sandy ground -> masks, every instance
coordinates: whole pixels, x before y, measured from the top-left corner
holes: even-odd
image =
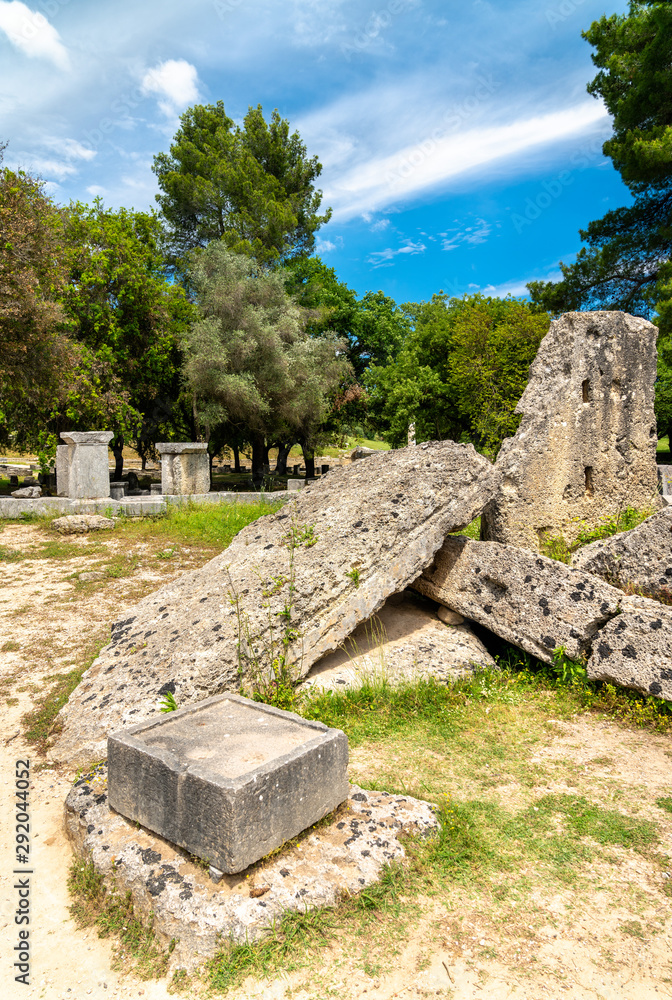
[[[363,960],[364,945],[326,948],[313,968],[269,982],[249,981],[228,996],[301,1000],[325,996],[384,1000],[425,998],[535,1000],[542,998],[603,998],[607,1000],[651,1000],[672,995],[671,898],[663,892],[663,879],[672,875],[637,854],[621,851],[621,856],[583,872],[584,888],[549,892],[542,879],[529,895],[497,904],[487,893],[458,888],[446,899],[423,899],[386,959],[377,964]],[[77,589],[71,574],[92,567],[88,558],[2,562],[3,587],[0,593],[0,648],[11,642],[19,646],[0,653],[0,682],[5,681],[0,721],[0,1000],[18,997],[75,1000],[107,998],[157,1000],[170,996],[166,980],[143,982],[127,970],[113,971],[113,947],[93,929],[78,930],[69,914],[66,880],[72,857],[62,826],[63,800],[74,776],[35,754],[25,743],[21,717],[42,696],[44,676],[69,669],[84,648],[105,638],[106,630],[147,589],[196,563],[187,549],[162,562],[147,545],[136,545],[139,560],[130,576]],[[585,716],[553,727],[529,763],[558,764],[558,778],[537,793],[600,787],[622,797],[644,817],[655,818],[661,832],[660,852],[672,856],[672,816],[654,807],[656,796],[672,796],[672,739],[631,730]],[[31,984],[27,986],[14,982],[14,947],[18,942],[14,914],[19,900],[14,859],[14,820],[12,798],[16,760],[31,760]],[[1,546],[27,549],[46,537],[33,525],[7,525],[0,534]],[[381,764],[373,751],[355,750],[351,757],[351,777],[360,784],[375,778]],[[513,804],[521,789],[502,786],[498,793]],[[113,538],[104,540],[111,554],[119,550]],[[535,872],[520,872],[521,879],[534,880]],[[192,986],[177,995],[187,996],[201,988]]]

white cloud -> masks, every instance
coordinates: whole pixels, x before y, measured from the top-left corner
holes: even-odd
[[[141,86],[143,93],[157,95],[160,110],[168,117],[172,117],[197,100],[199,96],[198,83],[198,74],[195,66],[184,60],[168,60],[147,71],[142,80]]]
[[[442,250],[449,251],[456,249],[461,245],[465,244],[473,246],[480,244],[485,243],[491,232],[492,227],[486,220],[479,218],[474,225],[459,229],[451,230],[446,233],[441,233],[440,236],[443,237],[442,246]]]
[[[86,191],[95,198],[96,197],[104,197],[107,193],[107,189],[99,185],[93,185],[87,186]]]
[[[521,156],[528,151],[545,144],[555,143],[594,127],[607,119],[607,113],[601,103],[590,101],[571,107],[528,118],[520,118],[508,124],[476,128],[449,135],[441,134],[383,157],[371,158],[333,181],[324,194],[325,203],[334,206],[334,216],[342,221],[363,213],[378,210],[396,202],[408,199],[445,183],[449,180],[507,157]]]
[[[83,146],[79,141],[71,138],[62,138],[58,136],[47,136],[42,138],[41,145],[48,149],[59,152],[69,160],[83,159],[87,161],[93,159],[96,155],[96,151]]]
[[[372,253],[367,259],[367,263],[372,264],[374,268],[385,266],[391,266],[395,256],[402,255],[414,255],[424,253],[427,248],[425,244],[421,242],[415,243],[409,240],[402,247],[397,249],[389,248]]]
[[[4,31],[12,45],[29,57],[49,60],[60,69],[67,70],[70,66],[68,53],[60,39],[60,35],[42,14],[33,10],[18,0],[0,0],[0,30]]]
[[[388,228],[390,224],[390,219],[384,218],[377,221],[370,226],[370,230],[373,232],[379,232],[383,231]]]

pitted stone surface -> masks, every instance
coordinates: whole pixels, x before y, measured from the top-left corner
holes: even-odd
[[[407,592],[390,598],[373,618],[359,626],[344,642],[342,648],[328,654],[313,666],[304,683],[303,687],[319,687],[326,690],[343,690],[350,687],[360,687],[364,681],[383,678],[392,684],[429,677],[448,682],[470,675],[480,667],[496,668],[494,660],[460,615],[453,616],[460,621],[445,625],[427,603]]]
[[[64,728],[54,751],[57,758],[79,763],[104,756],[106,733],[142,721],[159,711],[162,694],[171,689],[181,707],[221,692],[238,690],[254,655],[265,661],[282,651],[279,644],[288,602],[296,635],[288,651],[288,660],[304,675],[319,658],[333,649],[382,606],[388,596],[403,589],[421,574],[449,533],[473,521],[496,491],[500,474],[470,446],[443,441],[382,453],[333,471],[298,494],[278,513],[262,518],[241,531],[229,548],[203,567],[172,582],[138,604],[129,616],[113,626],[112,640],[89,669],[62,712]]]
[[[336,904],[343,895],[355,895],[378,880],[383,866],[406,856],[399,838],[408,835],[431,836],[439,827],[431,805],[408,796],[366,791],[351,785],[349,797],[328,822],[312,829],[284,851],[238,875],[224,876],[217,884],[180,849],[111,811],[107,803],[106,768],[100,767],[95,775],[80,779],[68,795],[65,805],[65,828],[78,857],[92,860],[96,870],[123,893],[131,891],[134,911],[146,920],[153,917],[153,930],[165,948],[173,940],[178,943],[170,957],[169,972],[182,968],[191,970],[218,951],[222,939],[240,943],[261,938],[286,912]]]
[[[234,873],[242,871],[324,817],[347,798],[348,741],[344,733],[316,721],[309,721],[291,713],[232,694],[212,698],[112,735],[108,739],[109,804],[113,809],[209,862],[223,872]]]
[[[553,663],[553,649],[561,645],[566,647],[568,656],[578,660],[590,651],[591,642],[602,626],[614,616],[624,598],[622,593],[598,578],[527,550],[492,542],[476,542],[462,536],[449,537],[430,568],[413,585],[422,593],[449,606],[464,616],[485,626],[496,634],[547,663]]]
[[[622,612],[601,629],[599,635],[593,645],[593,651],[587,666],[588,677],[592,679],[606,681],[633,688],[672,702],[672,608],[642,597],[623,597],[622,602]]]
[[[616,587],[656,599],[672,600],[672,508],[667,507],[646,520],[636,528],[590,544],[577,551],[572,560],[572,566],[603,578]]]
[[[514,437],[504,440],[496,464],[503,476],[501,492],[485,511],[482,520],[484,538],[538,550],[544,536],[561,534],[569,541],[575,540],[583,522],[593,525],[614,515],[625,506],[661,508],[663,503],[658,493],[656,461],[657,442],[654,403],[657,328],[645,320],[619,312],[571,312],[553,322],[530,369],[530,380],[515,410],[523,417]]]
[[[52,525],[62,534],[84,534],[90,531],[111,530],[115,527],[116,519],[94,514],[82,514],[80,515],[67,515],[53,520]]]
[[[11,492],[11,496],[17,499],[35,499],[40,498],[42,494],[42,490],[40,486],[30,486],[30,485]]]

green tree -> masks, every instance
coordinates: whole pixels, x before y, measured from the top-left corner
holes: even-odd
[[[581,249],[574,264],[560,264],[563,276],[560,282],[533,282],[528,286],[534,302],[556,314],[571,309],[613,308],[647,316],[669,287],[663,276],[672,251],[672,4],[658,0],[631,0],[628,14],[604,16],[582,35],[595,48],[592,58],[599,71],[587,88],[593,96],[603,99],[613,119],[613,134],[603,147],[634,197],[633,205],[611,211],[579,233],[587,245]]]
[[[67,282],[67,269],[61,250],[63,243],[63,219],[57,207],[45,193],[41,182],[25,173],[2,169],[0,173],[0,355],[0,440],[27,447],[41,445],[40,436],[53,410],[66,402],[80,355],[66,333],[66,318],[59,301]]]
[[[374,407],[386,425],[392,444],[405,444],[408,425],[415,422],[417,440],[438,439],[472,440],[482,449],[494,457],[504,437],[514,433],[519,421],[514,409],[527,383],[529,367],[548,328],[549,316],[532,309],[529,304],[512,298],[500,299],[487,298],[479,294],[458,299],[440,293],[427,302],[405,307],[416,324],[395,362],[384,367],[372,367],[366,380]]]
[[[153,167],[162,193],[156,196],[169,230],[169,239],[175,261],[182,260],[187,252],[219,239],[231,250],[251,256],[261,265],[274,265],[312,252],[315,232],[331,215],[330,209],[320,216],[321,192],[313,186],[322,169],[317,157],[308,158],[306,148],[297,132],[290,134],[289,123],[274,110],[270,123],[265,121],[261,106],[249,109],[241,128],[226,115],[223,102],[212,105],[198,105],[188,109],[180,118],[181,125],[168,152],[155,156]]]
[[[313,338],[305,331],[304,313],[285,290],[283,272],[265,272],[245,256],[232,253],[219,241],[193,256],[189,278],[203,317],[191,326],[183,339],[185,354],[184,377],[206,432],[224,423],[248,435],[253,447],[253,477],[261,479],[268,441],[282,440],[293,435],[301,442],[306,457],[307,473],[318,432],[331,407],[331,399],[348,369],[344,342],[334,334]]]
[[[74,202],[65,213],[65,234],[69,279],[62,295],[65,311],[70,321],[72,336],[83,349],[83,368],[93,376],[87,380],[87,393],[72,389],[65,416],[76,425],[104,422],[115,431],[114,447],[117,476],[121,475],[123,441],[133,439],[144,460],[150,454],[153,444],[169,430],[180,389],[181,354],[177,338],[196,314],[181,288],[167,280],[161,246],[161,225],[155,214],[105,208],[98,198],[92,206]]]

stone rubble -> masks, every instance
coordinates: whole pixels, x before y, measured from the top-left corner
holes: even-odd
[[[343,690],[349,687],[360,687],[364,681],[385,679],[392,684],[432,677],[444,683],[471,675],[479,668],[496,668],[495,661],[461,616],[448,612],[455,620],[449,626],[441,621],[442,607],[435,613],[428,603],[407,591],[389,599],[373,618],[357,627],[339,649],[326,655],[312,667],[302,686],[320,688],[324,690]]]
[[[58,759],[81,763],[104,756],[107,733],[142,721],[159,711],[162,695],[172,690],[180,707],[226,691],[235,691],[281,652],[282,627],[295,628],[287,656],[299,674],[304,676],[316,661],[336,647],[381,608],[387,598],[413,582],[430,562],[448,533],[468,525],[496,493],[500,474],[470,446],[443,441],[383,453],[335,470],[296,495],[279,513],[269,515],[244,528],[226,550],[197,571],[186,574],[142,601],[126,619],[113,625],[112,640],[85,674],[60,716],[65,726],[53,750]]]
[[[91,531],[107,530],[111,530],[115,527],[116,519],[94,514],[83,514],[81,515],[67,515],[55,519],[51,522],[53,527],[62,534],[85,534]]]
[[[667,507],[642,522],[637,528],[589,544],[577,551],[572,558],[572,567],[599,576],[620,589],[656,599],[672,602],[672,508]]]
[[[90,859],[98,872],[123,895],[130,891],[135,913],[152,923],[154,933],[165,948],[172,940],[177,942],[170,957],[168,975],[180,967],[190,971],[217,952],[222,939],[242,943],[266,936],[286,912],[336,905],[342,896],[355,895],[379,880],[383,866],[402,861],[406,855],[401,840],[408,835],[432,836],[439,826],[431,805],[409,796],[367,791],[351,785],[349,799],[329,817],[268,859],[237,875],[223,875],[216,883],[209,877],[207,865],[197,864],[184,851],[110,810],[107,802],[106,767],[98,767],[95,774],[80,779],[69,793],[65,805],[65,828],[77,856],[86,862]]]

